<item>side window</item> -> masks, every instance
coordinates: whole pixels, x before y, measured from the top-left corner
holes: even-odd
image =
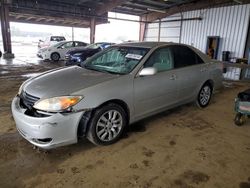
[[[170,49],[171,48],[161,48],[156,50],[155,50],[151,55],[147,61],[144,65],[144,67],[155,67],[159,73],[160,72],[165,71],[173,69],[173,60],[172,53]]]
[[[197,64],[197,56],[194,51],[185,46],[173,46],[171,47],[174,55],[174,60],[175,68],[179,68],[187,66],[189,66]]]
[[[70,48],[73,47],[73,42],[68,42],[61,46],[62,49],[66,48]]]
[[[86,44],[81,42],[75,42],[75,47],[86,46]]]

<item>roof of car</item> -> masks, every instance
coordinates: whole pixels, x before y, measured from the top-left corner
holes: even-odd
[[[117,45],[120,46],[126,46],[137,47],[152,48],[163,45],[172,44],[174,43],[168,42],[130,42],[128,43],[122,43]]]

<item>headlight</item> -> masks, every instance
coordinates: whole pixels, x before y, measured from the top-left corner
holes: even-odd
[[[35,103],[34,108],[38,110],[46,111],[51,112],[60,112],[66,110],[75,105],[84,97],[81,96],[63,96],[59,97],[55,97],[47,99],[40,100]]]

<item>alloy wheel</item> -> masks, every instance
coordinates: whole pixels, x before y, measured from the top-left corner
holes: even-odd
[[[96,129],[96,134],[98,138],[102,141],[111,141],[115,139],[120,132],[122,128],[123,124],[122,116],[120,112],[116,110],[110,110],[108,111],[107,111],[103,114],[101,116],[97,122]]]

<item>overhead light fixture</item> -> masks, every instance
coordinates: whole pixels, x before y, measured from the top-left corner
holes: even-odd
[[[166,13],[166,11],[164,10],[155,9],[151,8],[147,8],[148,11],[150,11],[162,13]]]

